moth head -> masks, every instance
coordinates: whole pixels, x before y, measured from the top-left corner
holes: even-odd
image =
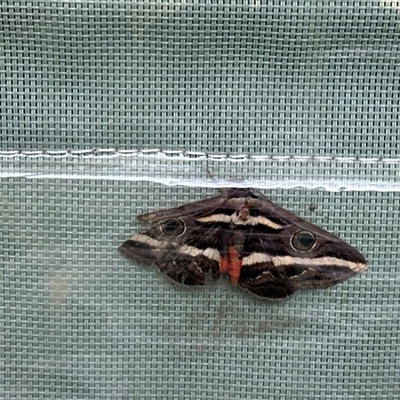
[[[312,232],[304,230],[300,230],[293,234],[292,238],[291,239],[291,245],[295,250],[300,251],[307,251],[313,248],[316,242],[316,238],[314,234]]]
[[[179,236],[183,234],[185,230],[185,226],[184,222],[180,219],[176,218],[171,218],[161,222],[161,229],[164,234],[168,236]]]

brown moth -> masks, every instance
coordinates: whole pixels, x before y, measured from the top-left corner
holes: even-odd
[[[241,286],[258,296],[270,299],[284,298],[301,289],[317,287],[327,287],[343,281],[367,269],[367,262],[357,250],[337,237],[283,209],[266,198],[256,195],[247,189],[230,189],[223,195],[166,210],[142,215],[137,219],[152,224],[147,231],[134,235],[119,247],[119,251],[128,257],[144,264],[156,264],[158,268],[174,281],[186,285],[204,285],[208,281],[214,281],[223,273],[228,274],[232,283]]]

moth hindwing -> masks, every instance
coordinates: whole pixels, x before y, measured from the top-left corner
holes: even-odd
[[[327,287],[341,282],[366,269],[367,263],[363,256],[353,247],[326,231],[300,218],[263,197],[257,195],[246,189],[230,189],[224,195],[166,210],[142,215],[137,218],[152,225],[147,231],[134,235],[119,247],[120,251],[129,258],[145,264],[154,264],[169,277],[179,283],[186,285],[204,285],[208,280],[214,281],[223,273],[228,274],[232,283],[240,286],[261,297],[272,299],[284,298],[301,289],[316,287]]]

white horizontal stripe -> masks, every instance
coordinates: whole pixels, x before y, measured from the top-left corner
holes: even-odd
[[[195,257],[201,255],[218,262],[220,261],[220,255],[219,251],[213,248],[208,248],[204,250],[200,249],[197,248],[193,246],[184,245],[180,247],[176,249],[181,253]]]
[[[158,248],[163,247],[165,247],[163,242],[152,238],[146,235],[141,234],[137,234],[132,237],[128,240],[135,241],[141,243],[146,244],[152,247]]]
[[[333,266],[346,267],[356,272],[360,272],[367,269],[367,265],[362,263],[353,262],[333,257],[308,258],[304,258],[287,256],[271,256],[265,253],[254,253],[250,255],[245,257],[244,257],[242,261],[242,265],[252,265],[265,262],[267,263],[271,263],[275,266],[305,265],[314,267],[323,266]]]
[[[262,263],[271,262],[272,260],[270,256],[268,254],[264,253],[259,253],[255,252],[249,255],[250,256],[243,257],[242,261],[242,265],[252,265]]]
[[[221,222],[226,223],[232,223],[236,225],[249,225],[254,226],[259,224],[267,226],[273,229],[278,230],[282,228],[282,226],[274,222],[263,216],[255,216],[257,217],[250,216],[244,220],[239,217],[236,212],[231,215],[223,214],[216,214],[210,215],[206,217],[198,218],[196,220],[203,223]]]
[[[212,260],[219,262],[220,260],[220,255],[219,251],[213,248],[208,248],[204,250],[196,248],[197,247],[187,245],[183,245],[179,247],[175,247],[169,246],[167,242],[160,241],[143,234],[138,234],[130,238],[130,240],[149,245],[149,246],[154,248],[156,250],[162,248],[170,248],[180,253],[194,257],[202,255]]]

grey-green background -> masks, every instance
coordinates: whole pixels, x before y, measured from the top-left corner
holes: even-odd
[[[400,157],[399,152],[400,4],[387,1],[194,1],[82,1],[3,1],[0,5],[0,175],[1,179],[0,282],[0,398],[9,399],[288,399],[400,399],[399,270]],[[120,243],[142,228],[135,220],[135,215],[216,195],[222,186],[252,186],[276,202],[355,245],[369,261],[369,271],[333,288],[300,292],[282,303],[263,301],[233,286],[224,278],[209,287],[189,289],[171,284],[156,270],[127,261],[115,251]]]

